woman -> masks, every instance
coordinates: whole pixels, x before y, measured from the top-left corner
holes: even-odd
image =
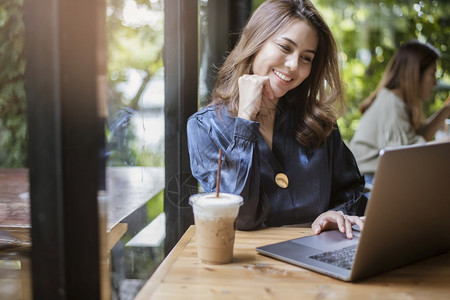
[[[436,63],[440,56],[439,51],[429,44],[420,42],[416,40],[412,40],[401,45],[391,59],[377,88],[370,96],[361,103],[360,108],[362,115],[358,127],[350,144],[350,148],[354,154],[367,183],[371,184],[378,164],[379,151],[386,147],[408,145],[424,143],[432,140],[436,132],[450,115],[450,103],[448,99],[443,108],[438,111],[426,121],[422,107],[423,102],[428,101],[436,85]]]
[[[362,227],[364,218],[354,214],[363,214],[367,199],[362,194],[364,183],[352,154],[344,144],[336,123],[336,115],[333,109],[339,105],[343,109],[343,92],[338,67],[336,43],[329,29],[316,9],[309,0],[300,1],[296,0],[274,1],[270,0],[263,3],[254,13],[243,30],[240,40],[219,71],[210,105],[191,116],[187,123],[189,149],[192,173],[207,193],[215,190],[218,152],[219,147],[223,150],[220,191],[243,195],[244,201],[237,220],[237,228],[246,230],[267,226],[276,226],[312,222],[313,231],[317,234],[326,229],[337,228],[352,239],[352,224]]]

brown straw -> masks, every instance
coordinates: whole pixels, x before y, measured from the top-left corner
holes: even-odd
[[[222,150],[223,149],[219,148],[218,166],[217,174],[216,191],[216,197],[219,198],[220,186],[220,181],[221,163]]]

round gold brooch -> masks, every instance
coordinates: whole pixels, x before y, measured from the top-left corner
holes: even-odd
[[[288,187],[289,183],[289,181],[287,175],[283,173],[278,173],[275,177],[275,181],[278,186],[284,189]]]

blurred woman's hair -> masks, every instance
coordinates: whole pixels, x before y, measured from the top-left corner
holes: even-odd
[[[402,44],[393,55],[387,66],[382,78],[377,87],[358,107],[363,114],[371,105],[375,99],[379,91],[383,88],[391,90],[396,90],[407,107],[411,123],[417,130],[424,118],[423,107],[423,99],[420,98],[422,94],[421,91],[422,87],[421,82],[425,70],[440,58],[440,52],[434,47],[428,43],[423,43],[415,39]]]
[[[264,44],[276,34],[298,20],[306,22],[316,29],[319,41],[316,53],[312,63],[311,73],[298,87],[290,91],[285,95],[291,108],[295,111],[296,117],[295,136],[297,141],[308,148],[315,148],[322,144],[334,129],[337,118],[341,116],[345,108],[343,85],[338,65],[338,52],[337,45],[329,28],[320,14],[309,0],[268,0],[261,4],[255,11],[244,28],[236,46],[228,55],[223,65],[218,72],[215,86],[212,95],[212,105],[227,106],[231,115],[237,116],[239,104],[238,78],[245,74],[253,74],[252,66],[254,59]]]

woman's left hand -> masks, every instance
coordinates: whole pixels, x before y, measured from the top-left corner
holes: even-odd
[[[341,211],[327,211],[318,216],[314,221],[311,226],[311,227],[315,235],[325,230],[333,229],[337,229],[341,232],[346,234],[347,238],[351,239],[353,238],[352,227],[355,224],[359,226],[362,231],[364,225],[365,217],[353,216],[346,215]]]

